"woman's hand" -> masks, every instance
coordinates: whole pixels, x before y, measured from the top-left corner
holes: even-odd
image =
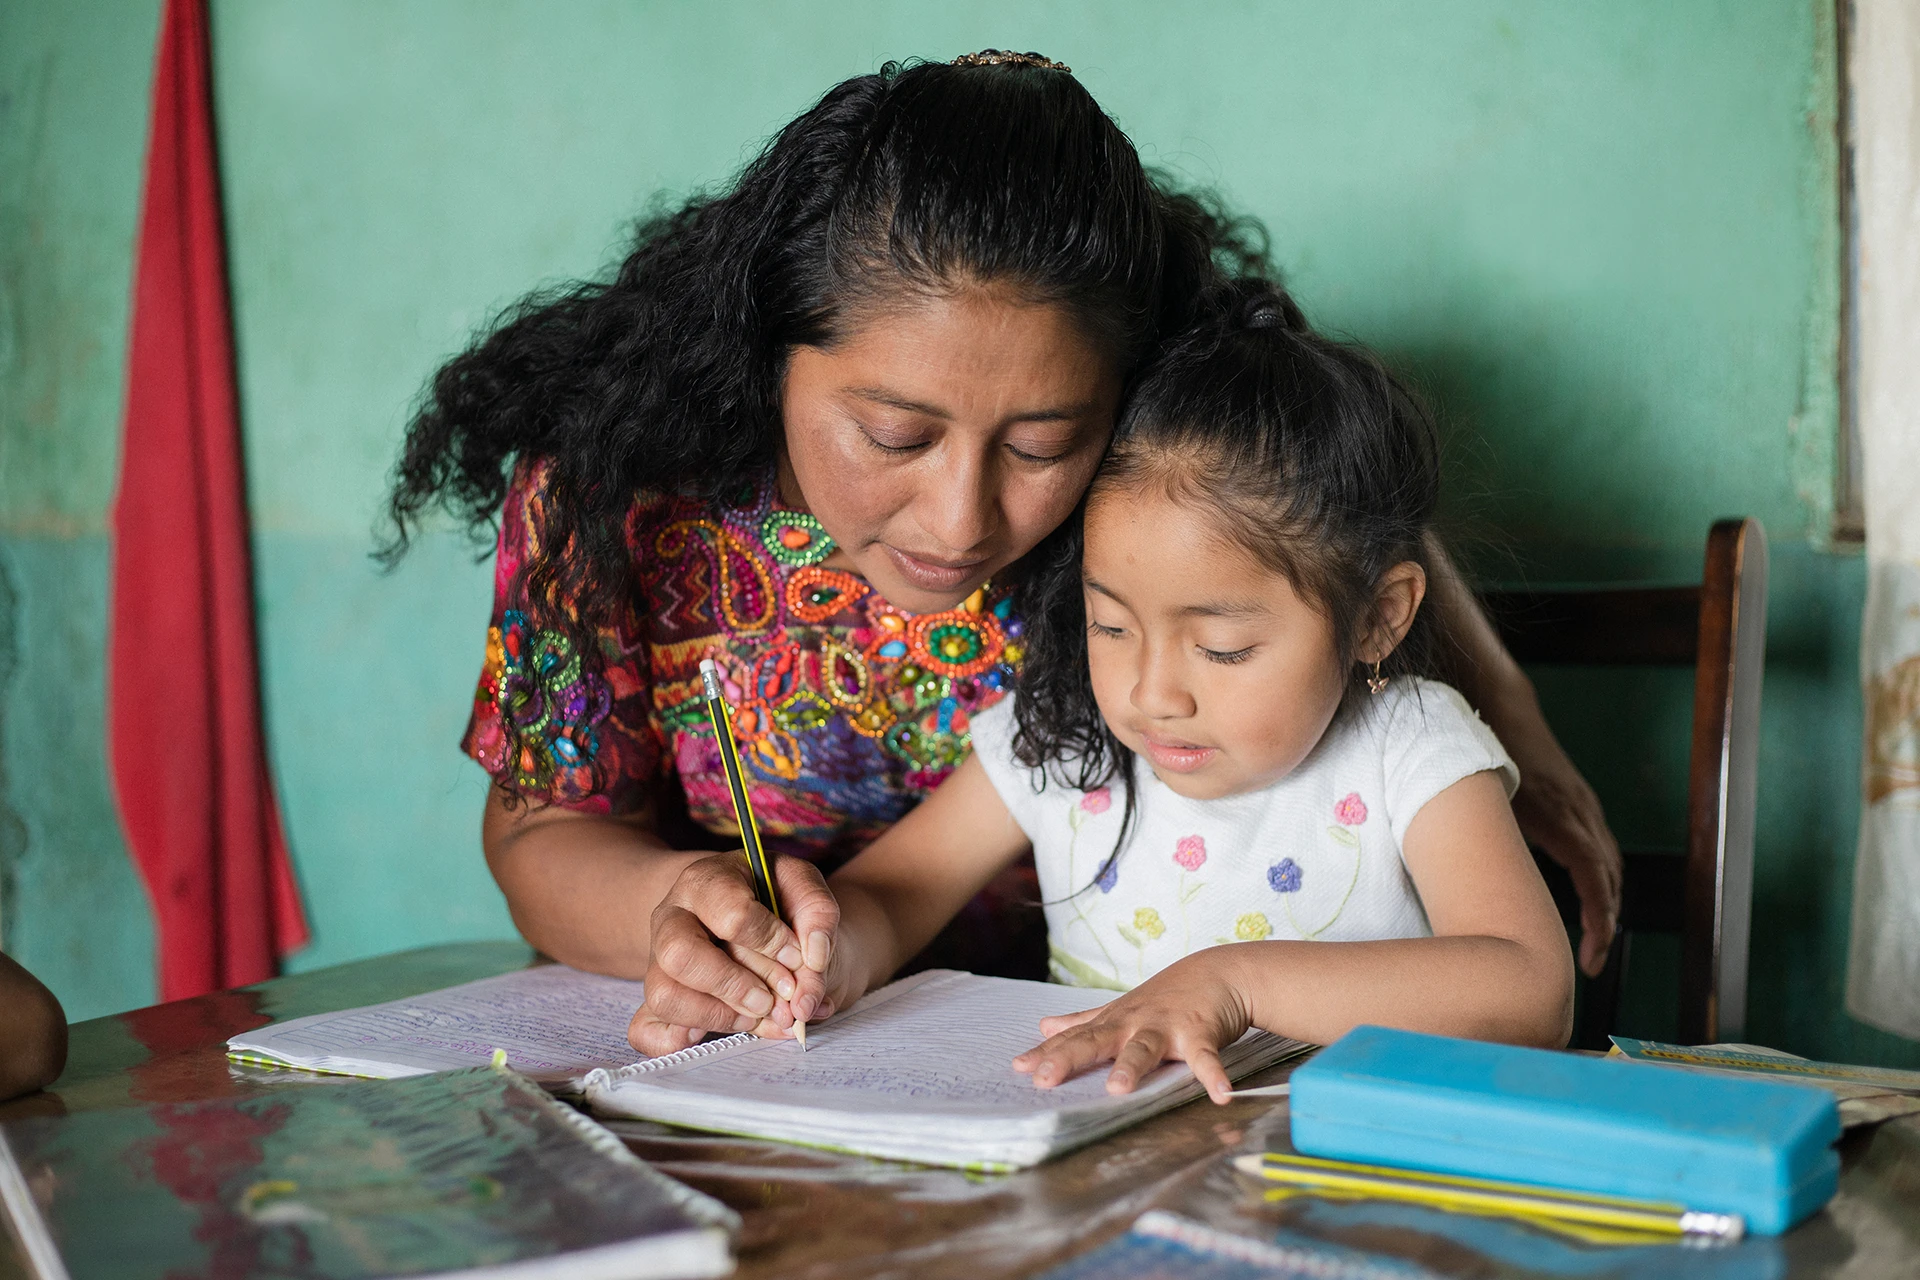
[[[1622,890],[1622,858],[1596,795],[1566,754],[1543,717],[1533,685],[1511,655],[1437,538],[1430,537],[1425,548],[1431,572],[1427,602],[1439,630],[1451,639],[1461,660],[1453,680],[1492,728],[1520,771],[1521,785],[1511,804],[1523,836],[1568,872],[1581,903],[1580,969],[1595,977],[1602,969],[1617,926]]]
[[[1619,847],[1607,824],[1600,801],[1539,716],[1537,703],[1531,716],[1538,728],[1516,723],[1514,715],[1493,726],[1512,755],[1523,779],[1511,805],[1524,838],[1568,872],[1581,904],[1580,968],[1591,977],[1602,971],[1617,925],[1622,895],[1623,864]]]
[[[1227,1103],[1232,1086],[1219,1058],[1219,1049],[1239,1038],[1251,1024],[1250,1002],[1226,974],[1227,946],[1191,954],[1110,1003],[1085,1012],[1044,1019],[1039,1026],[1047,1041],[1012,1060],[1015,1071],[1031,1074],[1036,1087],[1053,1088],[1099,1062],[1113,1061],[1106,1083],[1109,1094],[1127,1093],[1164,1060],[1185,1060],[1216,1103]]]
[[[743,851],[708,856],[686,866],[651,916],[651,956],[645,978],[647,999],[629,1026],[629,1042],[644,1054],[655,1055],[682,1050],[713,1032],[750,1032],[767,1037],[788,1037],[795,1022],[828,1017],[836,1007],[826,988],[839,928],[840,908],[815,867],[800,858],[776,855],[772,864],[780,899],[793,923],[789,926],[758,903]]]

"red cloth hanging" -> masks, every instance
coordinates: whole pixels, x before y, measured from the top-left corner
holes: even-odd
[[[114,554],[110,624],[108,733],[112,771],[126,840],[154,903],[162,999],[172,1000],[271,977],[278,959],[309,939],[267,770],[260,713],[247,522],[213,132],[205,0],[167,0],[162,20],[133,299],[127,397],[118,491],[113,512]]]

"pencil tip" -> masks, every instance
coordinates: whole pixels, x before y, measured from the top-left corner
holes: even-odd
[[[795,1037],[803,1052],[807,1052],[807,1029],[805,1021],[796,1021],[793,1028]]]

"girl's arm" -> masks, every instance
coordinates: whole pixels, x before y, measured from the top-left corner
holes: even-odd
[[[1565,753],[1542,716],[1533,685],[1506,649],[1437,539],[1430,539],[1426,548],[1432,570],[1425,605],[1459,654],[1450,678],[1486,720],[1516,762],[1523,780],[1512,805],[1524,837],[1568,871],[1580,900],[1582,923],[1580,966],[1592,976],[1600,972],[1615,931],[1621,899],[1622,859],[1598,798]]]
[[[953,917],[1000,872],[1028,851],[1031,846],[975,756],[970,755],[929,797],[829,879],[841,911],[841,935],[835,946],[835,971],[829,975],[829,994],[842,1009],[866,991],[883,984],[905,963],[924,949]]]
[[[1421,809],[1410,826],[1402,852],[1436,935],[1430,938],[1369,942],[1244,941],[1189,955],[1129,993],[1094,1011],[1043,1021],[1040,1029],[1052,1038],[1013,1062],[1043,1087],[1054,1085],[1099,1062],[1113,1060],[1109,1091],[1126,1092],[1165,1058],[1187,1061],[1218,1103],[1231,1090],[1217,1051],[1252,1026],[1313,1043],[1327,1044],[1357,1025],[1372,1023],[1440,1034],[1556,1047],[1564,1045],[1571,1029],[1573,969],[1566,933],[1517,828],[1497,774],[1479,772],[1450,786]]]

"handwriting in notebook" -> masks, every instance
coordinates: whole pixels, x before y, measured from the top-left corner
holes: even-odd
[[[410,999],[315,1018],[255,1033],[254,1041],[279,1053],[362,1056],[375,1052],[425,1066],[441,1065],[445,1056],[484,1059],[495,1046],[507,1049],[515,1066],[530,1070],[563,1070],[636,1061],[640,1057],[626,1042],[626,1027],[642,998],[642,984],[580,973],[559,966],[544,966]]]
[[[820,1028],[811,1051],[803,1054],[785,1042],[759,1042],[661,1071],[660,1076],[697,1071],[701,1087],[735,1096],[802,1105],[848,1105],[855,1094],[861,1107],[913,1108],[935,1102],[994,1111],[1044,1111],[1106,1097],[1103,1071],[1089,1072],[1055,1089],[1041,1090],[1010,1066],[1012,1058],[1041,1041],[1039,1018],[1092,1007],[1111,997],[1109,993],[1071,988],[1009,983],[972,978],[964,983],[937,978],[880,1004],[855,1011]]]

